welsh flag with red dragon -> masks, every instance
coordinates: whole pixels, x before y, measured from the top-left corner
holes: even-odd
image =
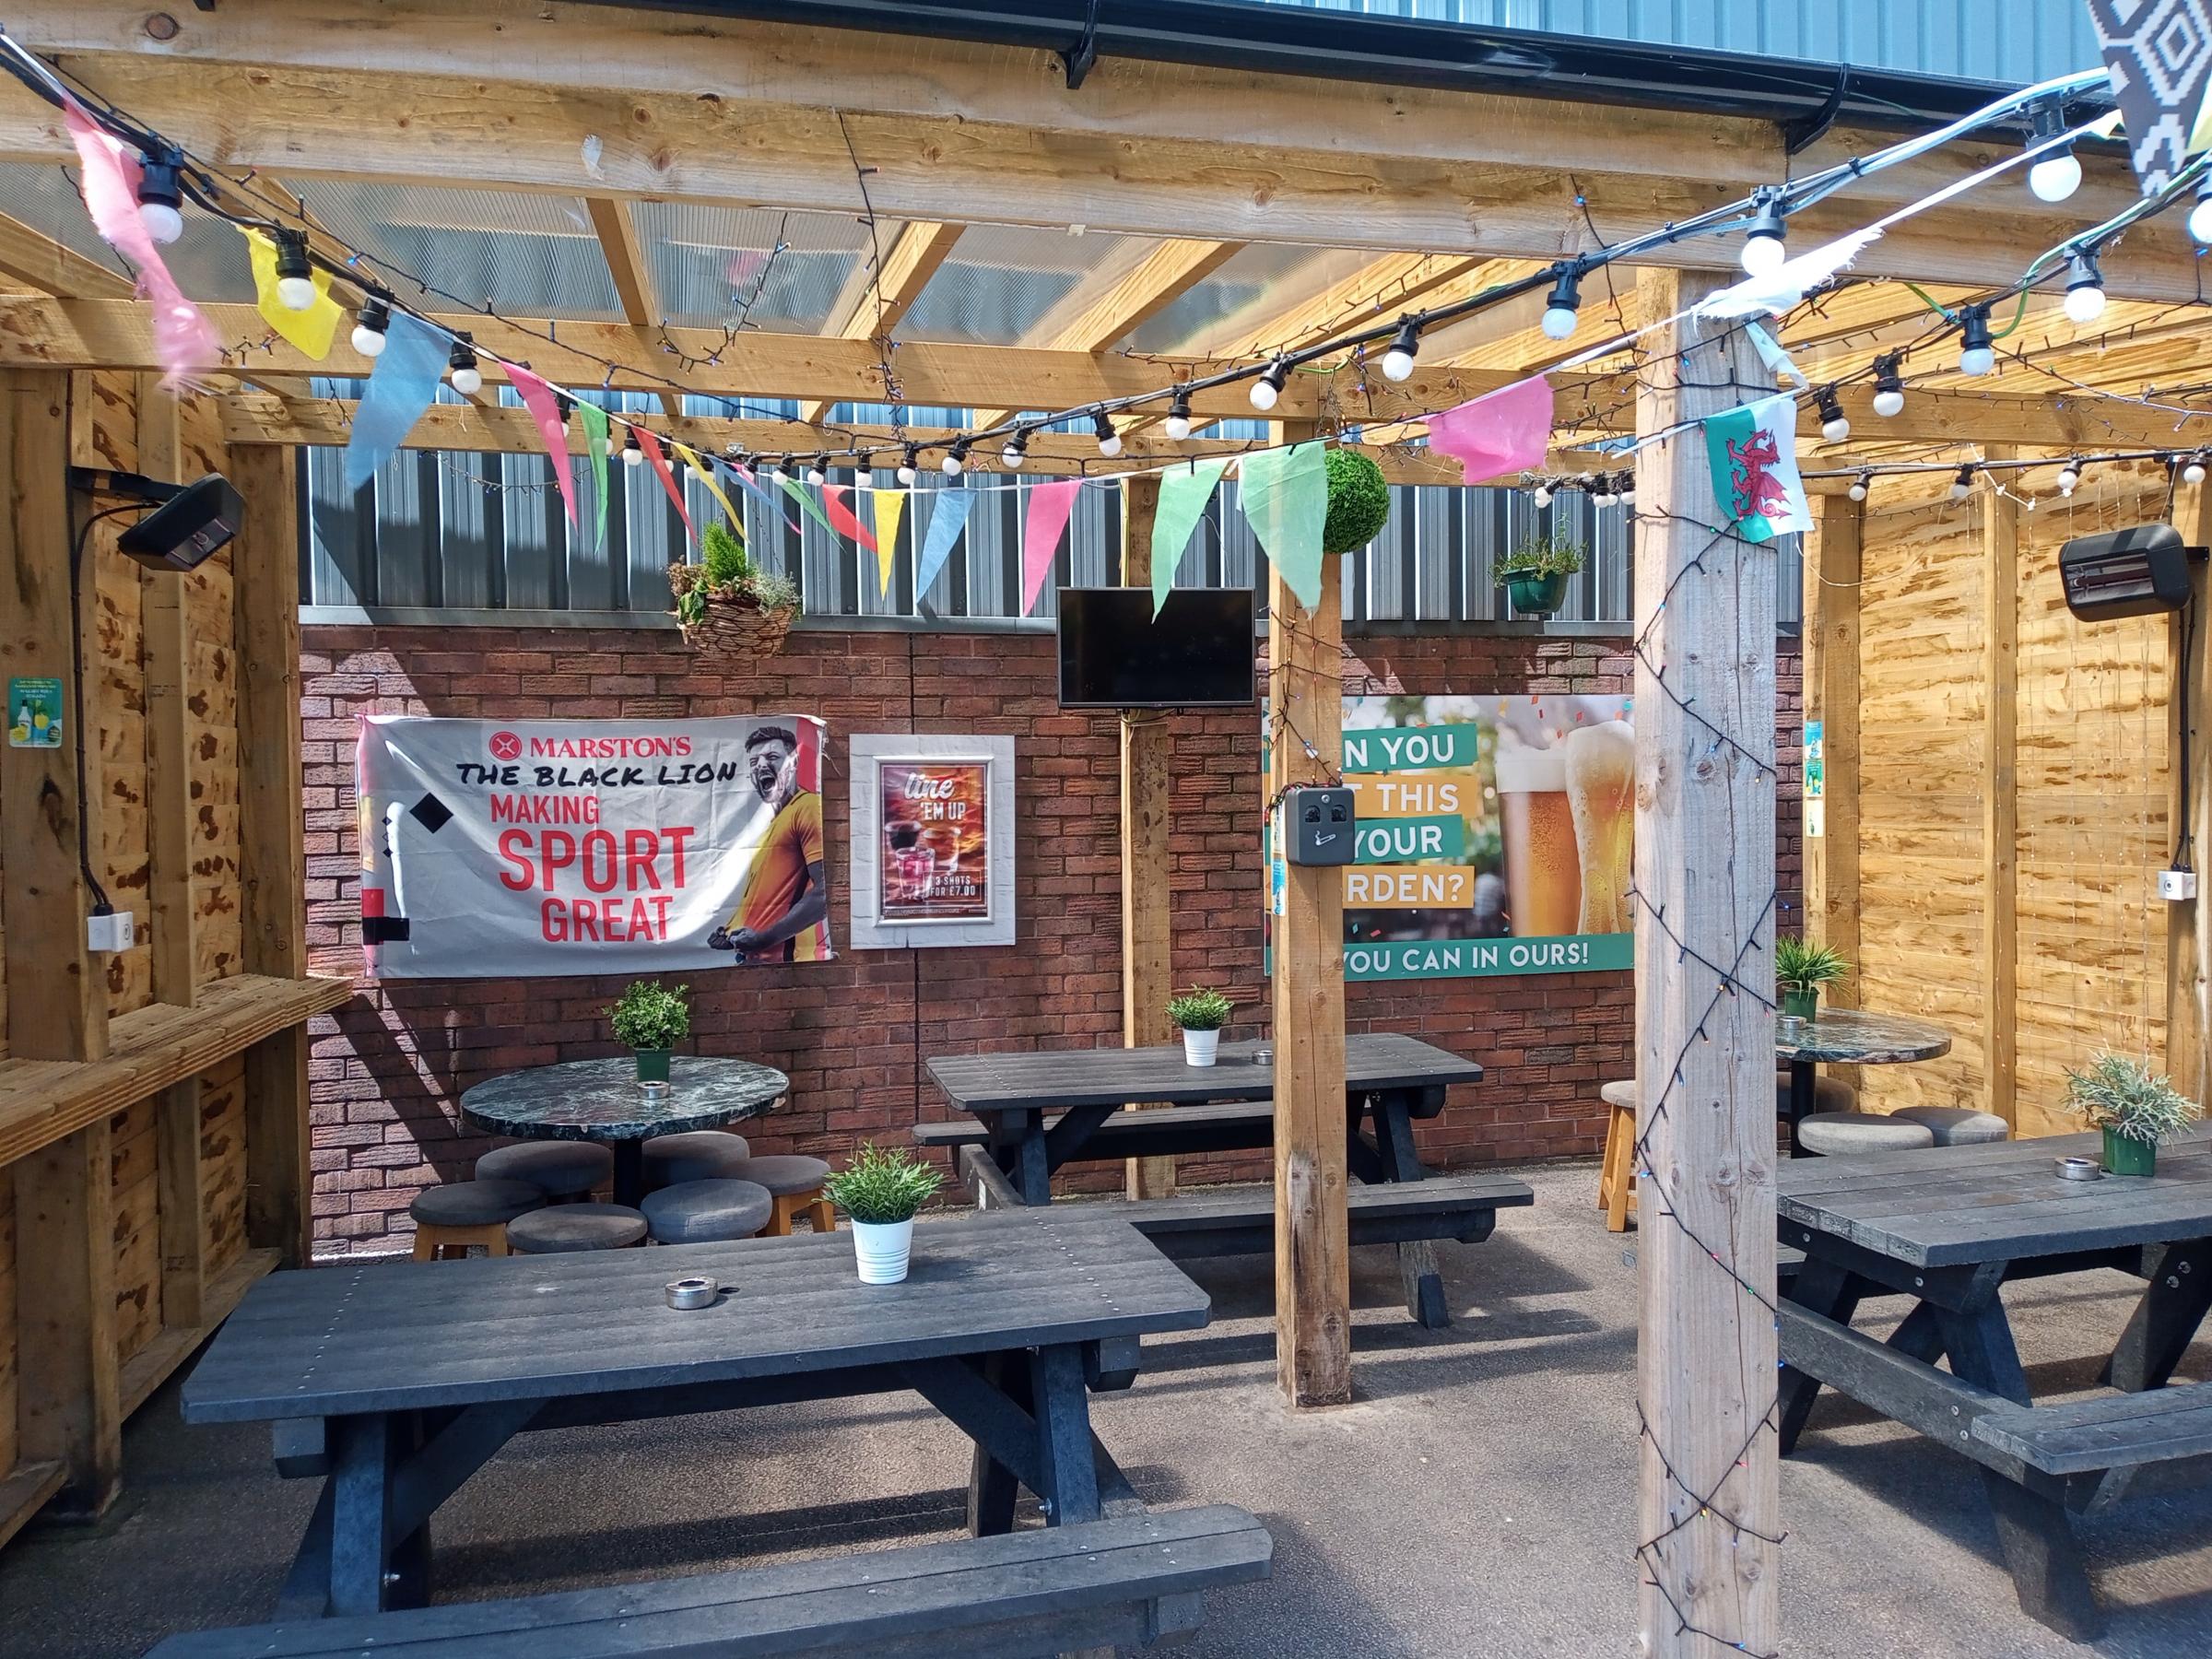
[[[1763,542],[1780,535],[1810,529],[1811,519],[1796,461],[1796,403],[1785,393],[1712,416],[1703,423],[1714,488],[1723,521],[1750,542]]]

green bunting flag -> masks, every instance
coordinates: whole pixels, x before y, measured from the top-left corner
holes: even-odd
[[[1317,440],[1284,450],[1258,452],[1241,458],[1239,474],[1243,512],[1262,547],[1302,605],[1312,610],[1322,595],[1324,532],[1327,510],[1326,444]]]
[[[1198,522],[1203,515],[1230,462],[1224,457],[1171,470],[1163,476],[1154,514],[1150,549],[1150,570],[1155,618],[1159,614],[1173,586],[1176,572]]]
[[[809,491],[789,477],[780,477],[777,481],[781,487],[798,505],[802,511],[835,537],[837,532],[821,505]]]
[[[579,400],[577,412],[587,438],[587,450],[593,465],[597,524],[595,547],[606,547],[608,496],[609,421],[606,411],[589,401]]]

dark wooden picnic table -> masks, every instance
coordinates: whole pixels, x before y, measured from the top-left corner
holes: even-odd
[[[1821,1064],[1872,1065],[1912,1063],[1941,1056],[1950,1049],[1949,1036],[1937,1026],[1908,1017],[1848,1008],[1823,1008],[1813,1020],[1780,1014],[1776,1020],[1776,1054],[1790,1072],[1791,1088],[1787,1115],[1792,1152],[1797,1151],[1797,1125],[1815,1110],[1817,1069]]]
[[[978,1535],[1010,1530],[1018,1482],[1037,1493],[1053,1524],[1090,1521],[1135,1496],[1089,1427],[1087,1390],[1125,1387],[1135,1376],[1141,1335],[1205,1326],[1208,1297],[1135,1230],[1106,1210],[1066,1208],[992,1213],[931,1222],[919,1229],[910,1278],[893,1287],[860,1284],[848,1235],[826,1234],[604,1253],[316,1268],[276,1273],[249,1290],[184,1386],[182,1411],[188,1423],[273,1421],[282,1472],[328,1475],[279,1605],[278,1618],[366,1613],[425,1600],[433,1512],[517,1431],[912,1388],[975,1441],[969,1518]],[[713,1307],[682,1312],[665,1305],[669,1280],[711,1273],[727,1288]]]
[[[2077,1639],[2095,1630],[2098,1617],[2066,1512],[2112,1501],[2157,1464],[2187,1464],[2190,1479],[2206,1474],[2206,1385],[2155,1394],[2138,1407],[2110,1399],[2035,1406],[2000,1292],[2006,1281],[2112,1267],[2145,1277],[2147,1287],[2106,1366],[2103,1381],[2131,1394],[2163,1390],[2212,1303],[2212,1139],[2202,1127],[2161,1147],[2155,1177],[2061,1180],[2054,1162],[2066,1154],[2098,1158],[2101,1136],[2082,1135],[1791,1161],[1778,1172],[1779,1241],[1806,1256],[1783,1300],[1780,1431],[1783,1453],[1794,1450],[1821,1385],[1831,1386],[1977,1461],[2023,1608]],[[1884,1344],[1848,1329],[1863,1300],[1890,1294],[1912,1298],[1913,1307]]]

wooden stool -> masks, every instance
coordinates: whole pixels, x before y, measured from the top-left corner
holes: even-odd
[[[449,1253],[465,1257],[471,1245],[483,1245],[491,1255],[510,1254],[506,1223],[546,1205],[546,1195],[536,1184],[514,1179],[480,1179],[428,1188],[412,1200],[408,1210],[417,1226],[412,1257],[419,1262],[438,1259]]]
[[[1610,1110],[1598,1186],[1598,1206],[1606,1210],[1608,1231],[1622,1232],[1635,1211],[1634,1174],[1637,1109],[1636,1085],[1630,1080],[1603,1084],[1600,1095]]]
[[[508,1229],[508,1242],[515,1253],[530,1254],[567,1253],[633,1247],[644,1241],[649,1227],[641,1212],[623,1206],[593,1202],[540,1208],[518,1218]]]
[[[747,1159],[726,1167],[727,1177],[755,1183],[767,1189],[773,1198],[773,1211],[759,1237],[790,1236],[794,1218],[804,1212],[817,1233],[836,1231],[835,1206],[825,1198],[822,1188],[830,1172],[829,1165],[821,1159],[793,1154]]]

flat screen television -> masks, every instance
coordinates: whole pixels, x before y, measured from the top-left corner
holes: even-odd
[[[1060,704],[1069,708],[1181,708],[1251,706],[1255,700],[1254,595],[1249,588],[1179,589],[1171,594],[1156,619],[1148,588],[1065,588],[1059,593]]]

